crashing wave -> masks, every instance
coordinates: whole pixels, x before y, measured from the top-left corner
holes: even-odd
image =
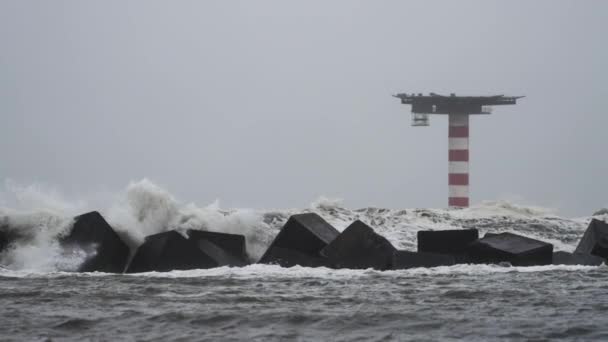
[[[552,243],[556,250],[572,251],[591,218],[568,219],[556,216],[552,211],[541,208],[519,205],[505,201],[485,202],[467,209],[402,209],[370,208],[350,209],[343,206],[342,201],[322,197],[316,200],[306,209],[263,210],[245,209],[222,209],[217,201],[207,206],[200,206],[194,203],[181,203],[167,191],[145,179],[129,184],[124,191],[115,196],[102,207],[96,207],[84,200],[68,201],[57,192],[34,186],[20,186],[8,181],[0,194],[0,218],[0,229],[17,235],[21,238],[0,254],[0,263],[6,268],[14,270],[70,271],[87,256],[78,253],[67,255],[59,247],[57,238],[69,228],[74,216],[92,210],[99,210],[133,251],[143,242],[145,236],[175,229],[183,234],[188,229],[195,229],[245,235],[248,254],[252,261],[259,259],[290,215],[306,212],[317,213],[340,231],[356,220],[360,220],[375,228],[378,233],[384,236],[399,249],[416,250],[416,231],[465,228],[477,228],[482,236],[485,232],[511,232]]]

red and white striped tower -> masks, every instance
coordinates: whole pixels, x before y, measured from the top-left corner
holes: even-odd
[[[448,205],[451,207],[469,207],[469,114],[449,114],[449,133],[448,137],[449,141],[449,173],[448,177],[449,191]]]
[[[412,126],[429,126],[429,115],[434,114],[449,115],[449,168],[448,182],[449,188],[448,203],[450,207],[460,208],[469,206],[469,116],[473,114],[491,114],[491,106],[498,105],[513,105],[523,96],[506,96],[502,95],[488,96],[457,96],[453,93],[447,96],[432,93],[428,95],[403,93],[392,96],[399,98],[402,104],[412,105]]]

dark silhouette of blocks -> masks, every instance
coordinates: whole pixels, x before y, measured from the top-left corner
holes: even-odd
[[[370,227],[361,221],[357,220],[350,225],[337,237],[321,251],[321,255],[326,257],[331,265],[336,268],[364,269],[371,268],[379,270],[386,270],[391,268],[392,258],[396,248],[385,238],[377,233]]]
[[[105,220],[100,213],[94,211],[75,217],[73,226],[67,235],[60,238],[60,243],[64,250],[80,249],[86,253],[88,257],[79,268],[78,271],[83,272],[92,272],[94,271],[116,273],[122,273],[127,263],[130,251],[129,248],[121,239],[111,226]]]
[[[318,263],[321,257],[319,252],[338,236],[339,232],[322,218],[318,215],[314,213],[306,213],[291,216],[276,237],[268,249],[259,261],[259,263],[272,264],[278,264],[284,267],[289,267],[297,265],[305,266],[314,265]]]
[[[589,254],[601,257],[605,259],[608,258],[608,224],[602,221],[593,218],[575,250],[575,253]]]
[[[393,253],[392,265],[392,269],[396,270],[401,269],[406,269],[420,267],[428,267],[449,266],[453,265],[457,262],[454,257],[450,255],[444,254],[404,251],[397,251]]]
[[[143,243],[137,250],[127,270],[127,273],[134,273],[155,271],[160,272],[165,272],[175,270],[206,269],[220,266],[215,260],[206,254],[192,241],[184,237],[176,231],[173,230],[148,236]]]
[[[246,254],[245,239],[243,235],[232,234],[194,230],[188,230],[187,234],[192,242],[202,251],[216,262],[220,266],[229,266],[240,267],[249,264],[247,260]]]
[[[553,248],[552,244],[511,233],[500,233],[483,238],[471,243],[467,249],[467,253],[471,260],[476,263],[484,263],[488,264],[493,263],[508,262],[515,266],[552,265]]]
[[[1,253],[12,243],[13,239],[12,234],[9,233],[8,228],[7,226],[0,226],[0,253]]]
[[[466,254],[466,250],[468,246],[479,238],[479,234],[477,229],[459,229],[455,230],[421,231],[417,231],[418,252],[441,254],[452,255],[457,263],[467,263],[469,260]]]
[[[558,251],[553,253],[553,265],[577,265],[594,266],[598,266],[602,264],[605,260],[604,258],[589,254],[579,253],[571,253],[562,251]]]

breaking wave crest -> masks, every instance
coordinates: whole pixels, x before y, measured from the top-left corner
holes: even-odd
[[[572,251],[591,218],[566,219],[556,216],[551,210],[519,205],[505,201],[485,202],[467,209],[399,209],[373,208],[349,209],[344,207],[341,201],[322,197],[312,202],[309,208],[276,210],[222,209],[217,201],[206,206],[200,206],[194,203],[181,203],[167,191],[148,180],[144,179],[129,184],[122,192],[109,196],[99,203],[82,199],[68,200],[57,191],[39,186],[22,186],[8,180],[0,191],[0,229],[21,238],[0,254],[0,265],[10,270],[29,270],[45,272],[74,270],[87,256],[84,252],[67,254],[59,247],[58,238],[69,230],[76,215],[95,210],[100,212],[129,246],[133,250],[143,242],[145,236],[174,229],[184,233],[188,228],[245,235],[248,255],[252,262],[259,259],[289,216],[300,212],[316,212],[340,231],[357,219],[364,221],[390,240],[399,249],[416,250],[416,231],[423,230],[478,228],[480,233],[509,231],[554,243],[555,250]]]

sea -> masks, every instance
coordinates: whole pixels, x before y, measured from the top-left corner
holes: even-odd
[[[467,209],[426,209],[346,208],[341,201],[320,198],[305,208],[264,210],[242,209],[222,209],[217,202],[207,206],[179,202],[164,189],[145,179],[132,183],[104,206],[93,207],[88,201],[69,201],[35,187],[10,184],[0,194],[0,228],[18,231],[27,238],[0,253],[0,340],[5,341],[533,341],[565,340],[582,341],[608,339],[608,266],[551,266],[515,267],[508,265],[461,265],[393,271],[343,270],[254,264],[240,268],[222,267],[213,269],[131,274],[75,273],[75,269],[87,255],[62,252],[56,240],[69,229],[73,216],[98,209],[133,250],[150,234],[172,229],[196,229],[244,234],[249,258],[253,263],[260,257],[290,215],[305,212],[316,212],[340,231],[359,218],[400,249],[416,251],[416,231],[423,230],[478,228],[481,236],[487,232],[511,232],[553,243],[555,251],[573,251],[592,217],[566,218],[558,216],[550,210],[502,201],[484,202]]]

